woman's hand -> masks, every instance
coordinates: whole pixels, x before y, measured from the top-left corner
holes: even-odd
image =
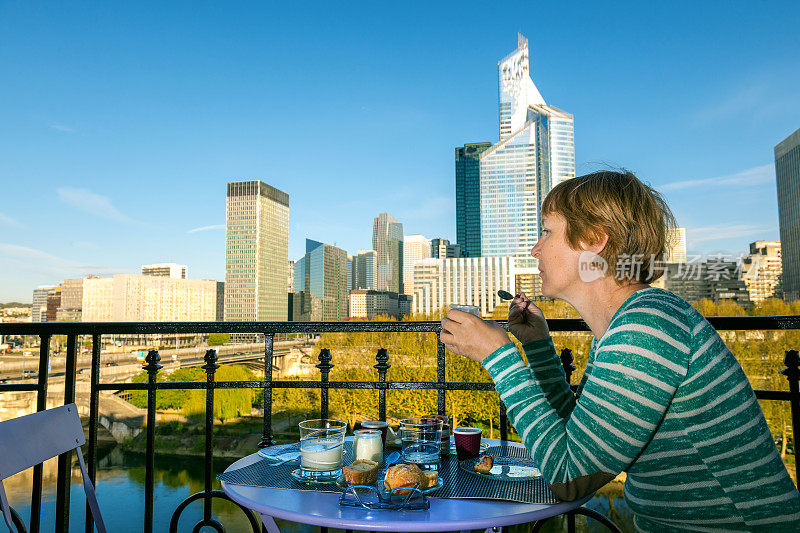
[[[510,339],[504,329],[493,321],[484,321],[472,314],[457,310],[451,309],[442,321],[442,330],[440,334],[440,339],[451,352],[467,357],[475,361],[480,362],[494,351],[508,343]]]
[[[526,297],[523,292],[512,301],[509,311],[508,322],[508,329],[520,342],[524,344],[549,337],[549,329],[542,311]]]

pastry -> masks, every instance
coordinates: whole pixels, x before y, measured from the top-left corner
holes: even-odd
[[[343,469],[343,477],[346,482],[353,485],[372,485],[378,480],[378,463],[367,459],[362,459],[354,462]]]
[[[493,466],[493,455],[485,455],[479,462],[475,463],[473,468],[475,472],[485,474],[489,474]]]
[[[384,481],[384,485],[387,491],[391,491],[399,487],[415,487],[422,489],[427,488],[427,478],[417,465],[413,464],[399,464],[390,467],[387,469]],[[397,490],[394,494],[406,494],[410,492],[409,490]]]
[[[434,487],[438,484],[439,480],[438,471],[426,471],[423,472],[425,479],[426,483],[424,488],[430,488]]]

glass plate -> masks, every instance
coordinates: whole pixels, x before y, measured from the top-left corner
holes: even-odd
[[[276,461],[290,460],[289,454],[298,454],[300,450],[299,443],[292,443],[286,444],[272,446],[258,450],[257,452],[259,456]]]
[[[337,484],[338,479],[342,476],[342,469],[340,469],[328,472],[316,472],[312,475],[309,476],[303,475],[302,470],[299,468],[292,471],[290,474],[294,479],[302,483],[311,484]]]
[[[490,479],[500,480],[519,481],[539,478],[542,474],[532,459],[525,458],[505,457],[499,457],[495,456],[493,466],[489,473],[485,474],[474,471],[474,465],[484,457],[480,457],[467,459],[460,461],[459,465],[461,469],[478,476]]]
[[[440,489],[443,485],[442,479],[440,478],[435,486],[422,490],[422,493],[426,495]],[[385,487],[383,483],[383,479],[379,479],[375,484],[375,485],[382,494],[386,495],[388,492]],[[335,481],[336,485],[343,489],[347,488],[349,485],[346,481],[345,483],[343,476],[341,476]]]

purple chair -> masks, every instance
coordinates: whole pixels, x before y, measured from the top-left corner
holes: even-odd
[[[2,480],[36,465],[46,460],[72,450],[76,451],[83,479],[84,491],[98,531],[102,533],[106,533],[106,528],[101,515],[93,486],[87,472],[80,446],[85,443],[85,438],[75,403],[0,422],[0,448],[3,452],[0,456],[0,505],[4,519],[10,530],[19,533],[24,532],[25,528],[18,514],[9,507]]]

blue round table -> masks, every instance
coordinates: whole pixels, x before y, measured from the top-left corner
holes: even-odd
[[[530,504],[500,501],[465,499],[449,499],[430,497],[430,509],[426,511],[376,511],[338,506],[339,494],[335,493],[304,490],[291,490],[238,485],[222,482],[222,490],[235,502],[258,513],[269,533],[281,533],[273,518],[278,518],[299,523],[344,529],[397,532],[424,532],[485,530],[489,532],[495,527],[527,523],[561,514],[577,508],[591,499],[592,494],[576,501],[553,504]],[[261,459],[258,454],[252,454],[233,463],[227,470],[241,468]],[[485,439],[493,445],[501,441]]]

